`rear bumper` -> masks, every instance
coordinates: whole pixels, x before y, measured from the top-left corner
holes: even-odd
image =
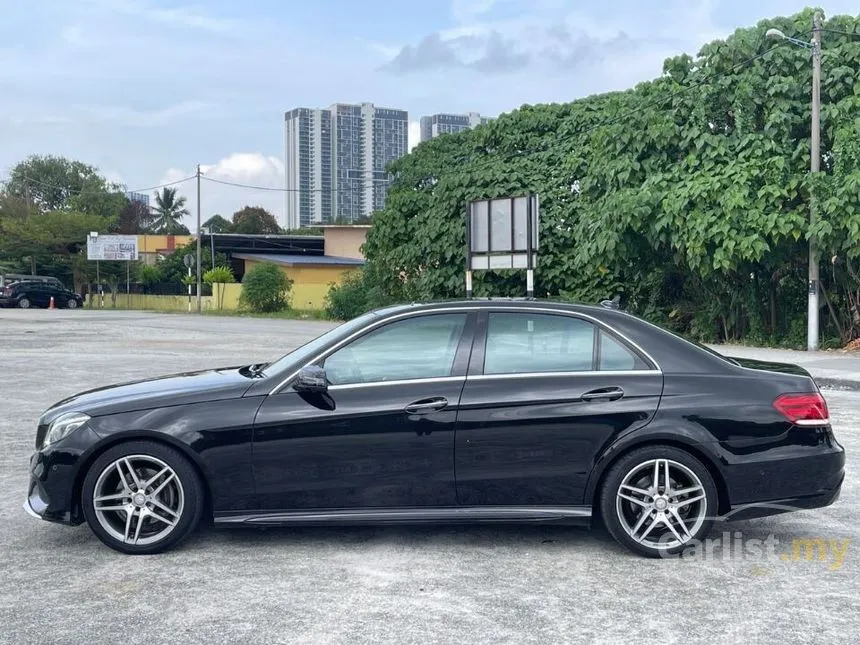
[[[769,501],[752,503],[735,507],[721,519],[728,521],[744,520],[769,516],[793,511],[819,508],[831,505],[840,497],[842,484],[844,480],[844,473],[835,486],[810,496],[770,500]]]
[[[731,510],[723,517],[727,520],[744,519],[772,515],[785,512],[823,507],[832,504],[838,499],[845,476],[845,451],[835,439],[829,428],[816,431],[816,438],[805,445],[786,445],[775,447],[767,451],[745,455],[733,454],[734,462],[724,467],[724,473]]]

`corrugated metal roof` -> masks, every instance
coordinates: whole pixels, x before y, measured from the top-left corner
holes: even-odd
[[[361,266],[365,264],[364,260],[360,259],[321,255],[274,254],[242,253],[233,253],[232,256],[239,259],[257,261],[267,261],[283,265],[320,265]]]

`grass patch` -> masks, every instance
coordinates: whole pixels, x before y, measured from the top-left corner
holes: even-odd
[[[259,318],[297,320],[313,320],[330,321],[323,310],[301,309],[286,309],[286,310],[264,313],[258,313],[245,311],[229,310],[207,310],[203,311],[203,315]]]

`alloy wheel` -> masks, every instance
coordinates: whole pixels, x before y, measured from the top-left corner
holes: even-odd
[[[27,309],[30,308],[31,303],[30,302],[28,298],[21,298],[18,303],[19,308]]]
[[[185,506],[185,493],[182,483],[173,468],[160,459],[150,455],[135,454],[117,458],[103,469],[94,486],[92,499],[95,515],[100,525],[111,537],[125,544],[144,546],[161,541],[173,532],[182,516]]]
[[[77,307],[77,301],[74,299],[69,299],[67,303],[67,308],[72,309],[78,308]]]
[[[617,490],[615,504],[617,516],[623,530],[636,542],[650,549],[664,550],[675,549],[694,537],[707,519],[707,494],[701,479],[688,467],[672,459],[658,458],[645,461],[634,467],[625,476]]]

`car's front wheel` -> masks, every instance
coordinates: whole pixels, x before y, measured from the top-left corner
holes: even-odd
[[[22,297],[18,302],[18,307],[24,309],[29,309],[31,306],[31,302],[28,298],[24,297]]]
[[[150,554],[163,551],[175,545],[190,534],[199,522],[203,510],[205,492],[200,478],[192,464],[179,451],[159,443],[147,441],[133,441],[110,448],[96,459],[85,476],[81,501],[84,515],[91,529],[100,540],[113,549],[128,554]]]
[[[67,301],[67,308],[71,309],[75,309],[78,307],[78,303],[76,299],[72,298]]]
[[[609,532],[618,542],[639,554],[651,557],[661,557],[678,554],[700,541],[708,534],[718,510],[718,495],[713,479],[705,466],[697,459],[685,451],[670,446],[650,446],[630,452],[614,464],[605,478],[600,501],[603,520]]]

